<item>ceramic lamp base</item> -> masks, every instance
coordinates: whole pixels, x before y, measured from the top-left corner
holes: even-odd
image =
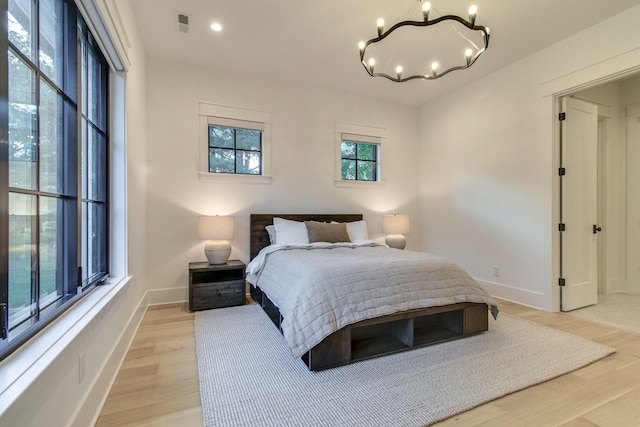
[[[406,241],[405,237],[401,234],[391,234],[386,237],[385,243],[389,246],[389,247],[399,249],[404,249],[406,245]]]
[[[229,258],[231,251],[231,246],[229,242],[225,240],[211,240],[206,243],[205,248],[205,254],[210,264],[225,264]]]

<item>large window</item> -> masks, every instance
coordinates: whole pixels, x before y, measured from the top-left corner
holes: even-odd
[[[7,18],[7,26],[1,37],[0,88],[2,100],[0,111],[0,139],[9,143],[0,145],[0,312],[0,357],[4,357],[67,308],[88,290],[105,279],[108,273],[108,65],[72,0],[9,0],[3,3],[9,9],[2,11]]]

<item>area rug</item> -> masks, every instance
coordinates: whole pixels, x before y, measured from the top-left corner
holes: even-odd
[[[319,372],[310,372],[301,360],[293,358],[282,336],[256,304],[244,306],[197,312],[195,318],[195,333],[204,426],[422,426],[431,424],[505,395],[545,381],[585,366],[614,352],[612,348],[566,333],[501,313],[496,321],[490,318],[489,331],[479,335],[364,361]]]

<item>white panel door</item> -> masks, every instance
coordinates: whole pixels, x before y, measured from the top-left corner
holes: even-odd
[[[561,254],[561,274],[566,284],[561,289],[561,310],[568,311],[597,303],[597,239],[598,233],[594,231],[594,225],[597,225],[597,123],[598,119],[597,106],[574,98],[563,98],[562,103],[566,117],[562,124],[561,164],[566,170],[566,175],[561,178],[561,221],[566,227],[561,236],[562,243]]]

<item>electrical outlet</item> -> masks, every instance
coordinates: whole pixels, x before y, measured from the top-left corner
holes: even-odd
[[[86,372],[86,362],[85,351],[78,356],[78,381],[79,385],[84,379]]]
[[[495,277],[499,277],[500,275],[500,267],[498,265],[494,265],[493,268],[493,276]]]

